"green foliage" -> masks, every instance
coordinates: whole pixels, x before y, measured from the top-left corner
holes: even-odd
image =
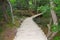
[[[31,0],[29,1],[29,5],[32,5],[33,4]]]
[[[60,5],[59,5],[53,9],[55,9],[55,11],[60,11]]]
[[[17,3],[16,2],[18,1],[14,0],[10,0],[10,2],[13,8],[16,9]]]
[[[3,32],[3,29],[1,25],[0,28],[0,33]]]
[[[53,40],[60,40],[60,36],[56,36],[56,38],[55,36]]]
[[[17,0],[16,4],[17,3],[16,7],[18,7],[18,9],[28,9],[28,5],[29,7],[28,3],[29,5],[28,0]]]
[[[58,26],[58,31],[60,31],[60,23]]]
[[[55,5],[55,8],[54,9],[58,17],[60,17],[60,0],[53,0]]]
[[[35,10],[36,6],[34,5],[32,0],[30,0],[29,3],[29,7],[31,10]]]
[[[49,8],[49,6],[45,5],[46,6],[41,6],[37,8],[37,10],[42,12],[45,13]]]
[[[58,31],[58,26],[54,24],[51,26],[51,31],[54,32]]]
[[[60,4],[60,0],[53,0],[55,4]]]
[[[13,5],[16,1],[17,0],[10,0],[10,1]]]

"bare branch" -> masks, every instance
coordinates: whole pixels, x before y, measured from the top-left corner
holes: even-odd
[[[51,36],[50,35],[49,39],[50,40],[56,35],[58,31],[57,32],[53,32]]]
[[[50,26],[51,25],[47,24],[48,30],[47,37],[49,37],[51,35]]]
[[[47,37],[49,37],[50,36],[52,32],[50,31],[51,29],[50,24],[51,26],[52,20],[53,19],[50,19],[50,23],[48,25],[47,23],[48,30]]]

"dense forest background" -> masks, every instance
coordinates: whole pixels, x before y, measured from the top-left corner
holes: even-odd
[[[42,15],[34,19],[35,22],[37,23],[39,26],[41,26],[41,28],[46,31],[44,31],[47,36],[50,40],[60,40],[60,0],[0,0],[0,38],[1,40],[12,40],[16,32],[16,30],[20,25],[23,20],[28,17],[34,16],[33,15],[39,14],[39,13],[43,13]],[[47,33],[49,33],[47,34]],[[10,34],[12,34],[10,35]],[[48,32],[47,32],[48,31]],[[52,33],[52,34],[51,33]],[[12,35],[12,36],[11,36]],[[10,38],[10,39],[9,39]]]

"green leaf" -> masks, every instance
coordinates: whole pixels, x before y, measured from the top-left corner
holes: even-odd
[[[60,5],[59,5],[53,9],[55,9],[55,11],[60,11]]]
[[[53,24],[51,27],[51,31],[54,32],[58,31],[58,26]]]
[[[49,9],[49,6],[45,5],[46,6],[41,6],[37,8],[38,11],[45,12]]]
[[[60,4],[60,0],[53,0],[56,4]]]
[[[60,36],[56,36],[53,40],[60,40]]]
[[[29,1],[29,5],[32,5],[32,1]]]
[[[60,31],[60,23],[58,26],[58,31]]]
[[[33,10],[37,9],[36,8],[36,7],[32,2],[32,0],[30,0],[29,3],[29,8]]]
[[[16,1],[17,0],[10,0],[10,1],[13,5]]]

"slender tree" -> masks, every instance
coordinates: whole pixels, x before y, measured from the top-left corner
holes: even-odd
[[[53,24],[57,26],[58,24],[57,17],[55,11],[53,10],[54,6],[53,0],[50,0],[50,4],[51,10],[50,8],[52,17],[53,23]],[[54,32],[53,32],[51,36],[50,34],[49,40],[50,40],[56,35],[58,31]],[[49,25],[49,27],[50,27],[50,26]]]
[[[11,13],[12,22],[14,25],[14,21],[13,10],[12,6],[9,0],[7,0],[8,3],[10,7]]]
[[[2,9],[4,18],[7,23],[8,21],[8,16],[6,10],[7,5],[6,0],[0,0],[0,1],[2,5]]]

